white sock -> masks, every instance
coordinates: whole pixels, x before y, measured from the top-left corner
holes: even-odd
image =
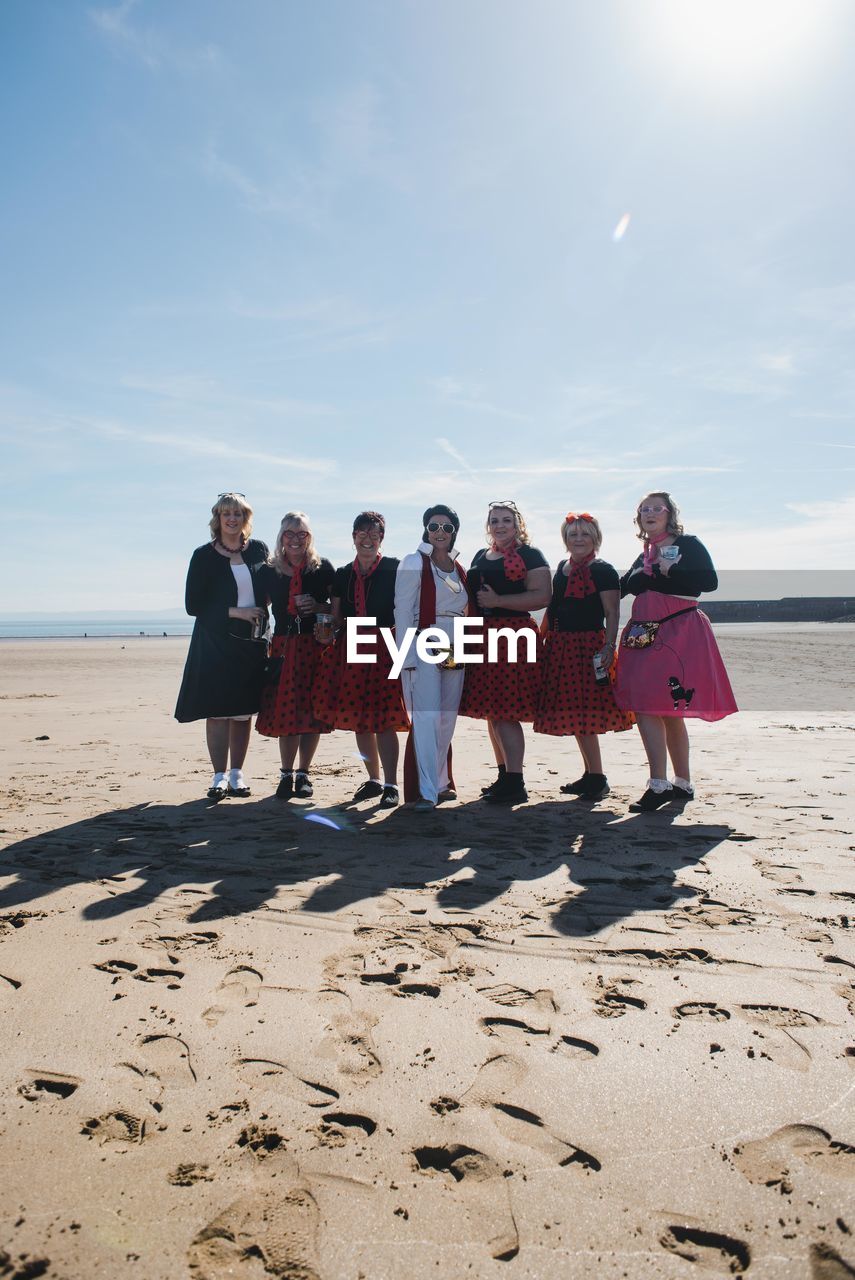
[[[649,778],[647,784],[647,788],[657,794],[659,794],[670,789],[671,785],[667,778],[663,779]]]
[[[295,776],[298,777],[308,778],[308,770],[299,769],[295,771]]]
[[[223,772],[215,772],[213,777],[212,788],[216,788],[225,784],[226,778],[226,774]]]
[[[291,776],[295,772],[291,769],[280,768],[280,778],[286,778]]]
[[[234,789],[240,788],[246,785],[240,768],[232,768],[230,771],[230,786]]]
[[[694,793],[694,788],[692,783],[690,780],[677,776],[675,776],[673,781],[675,785],[691,793]]]

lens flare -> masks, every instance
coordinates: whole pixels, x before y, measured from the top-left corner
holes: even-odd
[[[320,814],[312,813],[304,815],[304,820],[323,825],[336,830],[342,830],[341,826],[331,819]]]
[[[631,216],[629,212],[623,214],[616,226],[612,234],[612,238],[615,243],[619,242],[623,239],[630,224]]]

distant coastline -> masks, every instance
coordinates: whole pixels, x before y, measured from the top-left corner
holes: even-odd
[[[713,623],[777,622],[794,623],[819,622],[846,623],[855,622],[855,597],[790,597],[776,600],[701,601],[703,610]]]

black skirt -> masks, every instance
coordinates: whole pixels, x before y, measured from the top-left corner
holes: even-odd
[[[180,723],[203,719],[251,715],[259,711],[267,652],[266,642],[251,639],[251,624],[238,620],[232,621],[230,632],[215,632],[196,619],[174,716]]]

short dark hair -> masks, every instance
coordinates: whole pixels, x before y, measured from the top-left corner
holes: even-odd
[[[380,513],[375,511],[367,510],[359,513],[355,518],[353,522],[352,533],[356,533],[357,531],[369,529],[375,526],[379,528],[381,534],[381,538],[385,536],[385,530],[386,526],[384,516]]]
[[[460,525],[460,520],[458,514],[448,506],[444,504],[435,504],[426,509],[423,515],[423,528],[424,534],[427,534],[427,526],[431,517],[438,515],[444,516],[453,524],[454,528],[455,538],[459,531]]]

